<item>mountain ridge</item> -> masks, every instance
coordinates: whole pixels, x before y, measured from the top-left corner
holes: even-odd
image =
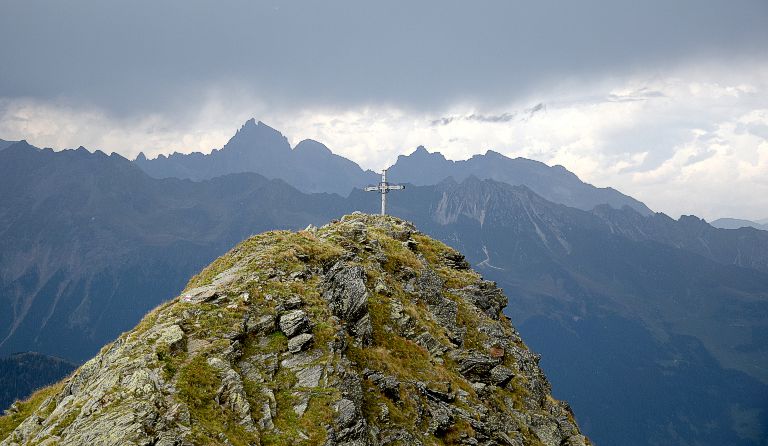
[[[747,220],[743,219],[729,218],[720,218],[709,222],[712,226],[723,229],[737,229],[745,227],[750,227],[761,230],[768,231],[768,220],[754,221]]]
[[[173,177],[200,180],[234,172],[253,171],[271,178],[278,177],[304,192],[329,192],[347,196],[355,188],[379,181],[378,175],[370,170],[365,171],[352,161],[335,154],[323,144],[313,140],[303,140],[292,149],[281,133],[261,122],[251,119],[243,125],[224,147],[214,150],[208,156],[198,152],[188,155],[176,153],[169,156],[161,155],[151,161],[142,153],[133,161],[151,176],[158,178]],[[400,182],[421,185],[434,185],[450,176],[460,181],[471,175],[484,179],[492,179],[515,185],[524,184],[548,200],[587,210],[601,204],[607,204],[619,208],[627,204],[645,215],[652,212],[642,203],[611,188],[598,188],[582,181],[574,174],[562,166],[549,166],[541,162],[520,157],[512,159],[492,150],[474,155],[469,160],[449,161],[439,152],[430,153],[423,145],[409,155],[399,155],[394,165],[389,168],[390,176]]]
[[[504,288],[515,310],[506,313],[545,357],[541,362],[554,384],[555,394],[569,400],[590,437],[605,444],[760,444],[754,440],[741,440],[736,428],[748,438],[765,438],[760,424],[767,412],[760,395],[768,395],[754,366],[765,362],[765,319],[764,273],[759,272],[760,250],[741,249],[741,267],[727,251],[700,249],[738,242],[761,247],[763,230],[714,230],[699,219],[641,215],[628,209],[584,211],[548,201],[526,187],[469,177],[461,183],[448,179],[435,186],[413,186],[390,197],[389,212],[416,223],[423,231],[458,248],[477,269]],[[10,327],[12,318],[27,304],[15,303],[15,293],[29,295],[27,321],[18,326],[16,336],[3,345],[4,353],[21,350],[42,350],[63,356],[90,357],[105,343],[132,326],[152,307],[180,292],[189,277],[237,241],[268,229],[297,229],[328,221],[355,210],[378,212],[378,196],[357,189],[347,199],[334,194],[303,194],[287,183],[251,173],[232,174],[205,181],[151,178],[123,159],[80,150],[62,153],[28,147],[21,158],[0,154],[0,313],[0,328]],[[644,394],[626,391],[626,380],[643,383]],[[648,423],[638,426],[625,413],[642,413]],[[86,266],[76,270],[63,269],[73,259]],[[695,426],[715,426],[707,432]]]
[[[174,153],[168,156],[160,155],[154,159],[149,159],[142,153],[133,161],[148,174],[156,178],[186,178],[198,181],[232,173],[255,172],[270,178],[279,178],[305,192],[328,192],[346,196],[353,187],[359,187],[377,180],[377,175],[370,171],[365,171],[352,161],[335,154],[321,143],[311,140],[303,140],[292,149],[286,137],[277,130],[261,122],[250,118],[222,148],[214,150],[208,155],[197,152],[189,154]]]
[[[78,366],[61,358],[44,355],[34,352],[22,352],[12,354],[6,357],[0,357],[0,411],[4,411],[15,401],[29,397],[36,390],[52,383],[58,381],[71,372]]]
[[[294,233],[276,231],[250,237],[194,277],[182,295],[148,314],[136,328],[124,334],[62,382],[40,392],[26,402],[15,404],[0,422],[0,446],[45,440],[63,445],[80,444],[98,438],[101,444],[191,445],[196,444],[311,444],[346,445],[429,444],[583,446],[591,444],[580,432],[568,405],[553,399],[545,376],[537,366],[538,355],[531,353],[500,310],[506,300],[500,290],[469,269],[458,252],[422,234],[407,222],[387,216],[369,216],[357,213],[325,226]]]

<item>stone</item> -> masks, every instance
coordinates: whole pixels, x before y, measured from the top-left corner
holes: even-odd
[[[277,415],[276,408],[276,400],[274,394],[271,389],[266,388],[261,391],[267,399],[262,406],[262,416],[258,422],[259,426],[263,429],[270,430],[274,429],[273,417]]]
[[[288,351],[292,353],[297,353],[309,347],[313,339],[313,334],[304,333],[296,336],[288,340]]]
[[[299,308],[304,304],[300,296],[294,295],[289,297],[284,301],[282,302],[282,306],[284,310],[291,310]]]
[[[251,415],[251,409],[240,375],[230,366],[229,362],[217,357],[212,357],[207,360],[208,364],[217,371],[221,380],[221,386],[217,392],[216,400],[220,404],[232,410],[239,418],[239,422],[248,430],[254,430],[255,428]]]
[[[254,333],[263,335],[271,333],[275,330],[277,317],[272,314],[265,314],[257,317],[251,315],[247,315],[244,321],[244,330],[246,334]]]
[[[441,402],[452,403],[455,399],[455,395],[451,390],[451,386],[450,382],[432,382],[428,383],[420,382],[416,382],[416,386],[420,391],[423,394],[432,400]]]
[[[309,320],[306,314],[303,310],[292,310],[280,316],[279,325],[281,331],[289,338],[305,331],[309,328]]]
[[[176,348],[181,341],[182,341],[184,337],[184,333],[182,329],[177,325],[172,325],[165,328],[160,331],[159,336],[157,340],[157,344],[165,345],[171,349]]]
[[[395,401],[400,400],[399,390],[400,392],[400,383],[398,379],[392,376],[379,372],[364,371],[364,375],[375,385],[381,390],[384,395]]]
[[[498,320],[500,312],[507,305],[507,299],[493,281],[483,281],[477,284],[471,285],[460,290],[461,295],[492,319]]]
[[[449,406],[444,403],[431,403],[428,407],[430,417],[429,426],[429,431],[434,434],[440,436],[452,426],[453,420],[452,412]]]
[[[238,266],[233,266],[214,277],[210,284],[194,288],[187,291],[180,299],[185,302],[198,303],[210,301],[224,296],[223,289],[225,288],[242,276],[242,267]]]
[[[426,349],[431,355],[436,356],[442,356],[446,352],[448,348],[443,345],[428,332],[424,332],[415,337],[415,342]]]
[[[461,351],[454,355],[453,359],[458,363],[460,373],[469,379],[486,382],[489,377],[490,370],[496,366],[500,362],[499,360],[475,351]]]
[[[328,303],[333,314],[346,323],[348,331],[364,345],[369,345],[371,338],[372,329],[370,325],[370,319],[366,319],[368,311],[368,300],[369,296],[365,281],[366,277],[364,269],[358,265],[350,265],[342,260],[333,265],[325,275],[323,282],[323,297]]]
[[[458,270],[467,270],[471,267],[463,255],[457,251],[450,251],[442,255],[444,264],[449,267]]]
[[[294,394],[294,397],[298,399],[299,403],[293,406],[294,414],[295,412],[298,417],[302,417],[308,407],[309,401],[309,395],[303,393],[299,394]]]
[[[466,328],[460,327],[457,323],[458,306],[456,302],[443,296],[443,282],[439,275],[431,269],[426,268],[418,278],[415,283],[415,291],[420,298],[426,302],[431,313],[437,322],[446,329],[449,339],[457,346],[461,345],[466,332]]]
[[[499,316],[506,301],[497,287],[470,274],[460,274],[465,287],[453,290],[448,279],[466,266],[460,254],[442,248],[417,232],[413,225],[393,217],[356,214],[321,229],[297,234],[285,231],[254,237],[225,254],[217,265],[233,265],[208,284],[191,291],[189,302],[174,301],[160,307],[137,328],[120,336],[49,393],[37,408],[13,405],[20,423],[0,446],[31,444],[92,445],[128,445],[257,444],[267,438],[278,444],[315,443],[317,430],[326,431],[326,446],[420,445],[446,443],[477,446],[539,444],[565,446],[584,446],[590,442],[580,433],[568,405],[552,399],[549,384],[538,364],[539,356],[529,350],[506,318]],[[200,419],[213,413],[220,414],[223,425],[238,429],[213,429]],[[467,321],[474,331],[470,348],[464,340]],[[470,319],[459,318],[459,309],[467,309]],[[276,421],[298,421],[287,429]],[[194,400],[205,395],[205,410]],[[418,375],[408,368],[418,363]]]
[[[490,370],[489,375],[489,382],[497,386],[505,386],[515,375],[513,371],[509,368],[502,365],[497,365]]]
[[[322,377],[324,369],[324,366],[320,365],[315,365],[303,369],[296,372],[297,383],[296,384],[297,387],[306,388],[311,388],[318,387],[320,380]]]
[[[355,403],[348,399],[341,399],[336,404],[334,408],[336,413],[336,420],[337,425],[343,428],[348,427],[354,423],[358,419],[357,409]]]

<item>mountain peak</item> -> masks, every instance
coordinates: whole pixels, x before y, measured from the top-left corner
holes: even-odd
[[[501,153],[491,149],[487,149],[489,150],[486,150],[485,156],[491,158],[504,158],[509,159],[508,157]]]
[[[294,150],[298,152],[305,152],[315,154],[333,155],[332,151],[328,147],[321,143],[317,141],[310,139],[305,139],[300,142],[295,146]]]
[[[458,252],[418,232],[412,224],[392,217],[354,213],[321,228],[310,227],[297,233],[274,231],[249,238],[195,276],[181,296],[159,307],[64,381],[37,393],[28,401],[15,404],[0,426],[18,444],[43,436],[65,444],[84,444],[88,438],[109,438],[109,444],[297,444],[380,444],[388,438],[399,438],[406,444],[441,443],[455,437],[488,444],[587,444],[567,406],[553,399],[535,353],[530,352],[501,311],[507,300],[493,282],[483,281]]]
[[[446,161],[446,159],[441,152],[429,152],[423,145],[419,145],[413,152],[406,156],[400,155],[398,158],[402,157],[407,158],[414,160],[431,160]]]
[[[222,149],[220,152],[225,152],[229,149],[236,152],[256,150],[279,153],[290,151],[290,146],[286,138],[277,130],[267,125],[261,121],[256,121],[252,118],[243,124],[243,125]]]

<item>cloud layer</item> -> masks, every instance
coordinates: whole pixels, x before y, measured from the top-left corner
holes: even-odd
[[[768,4],[764,0],[716,1],[670,1],[484,2],[233,1],[102,2],[79,0],[11,0],[0,3],[0,139],[26,139],[37,145],[63,148],[83,145],[133,158],[137,153],[206,152],[221,146],[247,118],[256,117],[283,131],[293,143],[305,138],[315,138],[365,167],[379,169],[421,144],[457,160],[489,149],[563,165],[595,185],[616,187],[673,216],[688,212],[707,217],[765,218],[768,214],[768,166],[766,158],[768,83]]]

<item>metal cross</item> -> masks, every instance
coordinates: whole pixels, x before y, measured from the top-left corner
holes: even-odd
[[[391,190],[401,190],[405,189],[405,185],[400,185],[394,184],[390,185],[386,179],[386,175],[387,169],[384,169],[381,177],[381,181],[378,185],[374,186],[369,186],[364,189],[366,191],[378,191],[381,195],[381,215],[386,215],[386,194]]]

